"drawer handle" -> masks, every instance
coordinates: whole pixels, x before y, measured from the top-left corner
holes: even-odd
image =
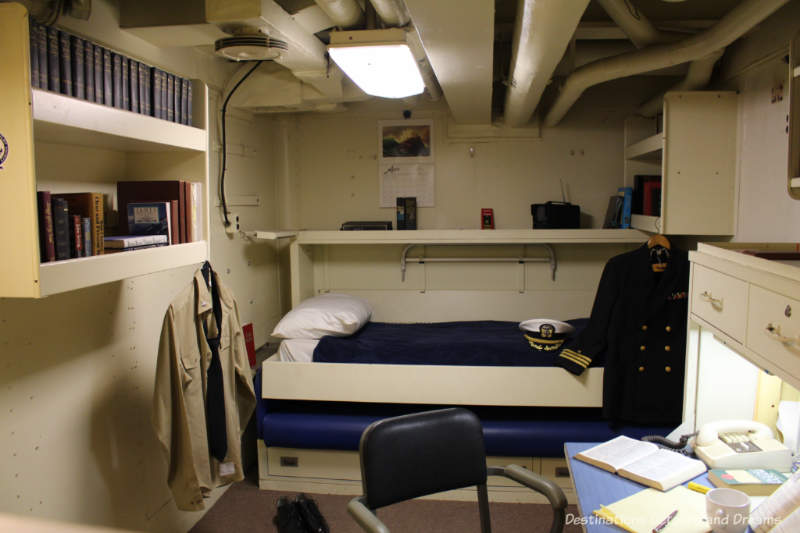
[[[721,311],[723,307],[723,300],[719,298],[714,298],[709,291],[702,291],[701,298],[705,301],[709,302],[712,306],[714,308]]]
[[[767,336],[784,344],[800,344],[800,338],[797,337],[793,338],[782,335],[780,330],[780,326],[775,326],[770,322],[766,327],[766,332]]]

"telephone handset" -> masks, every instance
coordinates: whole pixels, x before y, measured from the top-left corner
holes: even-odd
[[[695,454],[711,468],[733,468],[737,469],[758,468],[769,468],[784,472],[790,471],[792,460],[791,451],[774,437],[772,431],[767,425],[750,420],[721,420],[702,425],[693,443]]]

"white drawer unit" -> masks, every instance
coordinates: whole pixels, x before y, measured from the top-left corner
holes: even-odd
[[[759,368],[774,374],[795,388],[800,388],[800,248],[796,243],[699,243],[698,250],[689,253],[692,264],[690,319],[723,340],[732,349]],[[687,368],[692,368],[692,340],[690,335],[687,346]]]
[[[750,349],[765,356],[777,366],[789,372],[800,366],[800,301],[767,289],[754,285],[750,285],[750,300],[748,308],[748,321],[746,346]]]
[[[748,292],[746,282],[723,273],[694,263],[692,274],[691,312],[695,315],[734,339],[743,344],[747,319],[746,311]]]

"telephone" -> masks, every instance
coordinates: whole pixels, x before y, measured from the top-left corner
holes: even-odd
[[[736,469],[759,468],[775,469],[781,472],[790,472],[793,455],[789,449],[773,437],[773,432],[767,425],[749,420],[721,420],[702,425],[693,443],[695,454],[711,468],[731,468]]]

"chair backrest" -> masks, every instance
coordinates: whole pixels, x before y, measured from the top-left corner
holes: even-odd
[[[371,510],[416,497],[448,490],[486,484],[487,474],[485,450],[481,423],[475,414],[464,408],[449,408],[399,416],[378,421],[370,425],[362,435],[360,443],[361,472],[365,503]]]

